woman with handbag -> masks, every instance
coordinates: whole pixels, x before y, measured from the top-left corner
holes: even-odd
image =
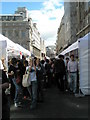
[[[24,75],[23,76],[22,85],[24,89],[25,91],[26,89],[26,94],[27,96],[25,97],[30,98],[31,96],[31,86],[30,88],[31,84],[30,75],[30,70],[29,72],[30,66],[28,64],[28,60],[26,63],[26,70]]]

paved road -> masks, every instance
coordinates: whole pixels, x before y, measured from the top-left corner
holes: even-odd
[[[38,103],[38,106],[36,110],[30,110],[30,102],[29,100],[25,100],[23,106],[23,108],[15,108],[12,104],[11,109],[11,119],[14,120],[15,118],[19,119],[17,118],[24,118],[22,119],[29,118],[87,118],[88,116],[88,97],[78,98],[77,98],[73,95],[67,92],[68,93],[63,93],[59,91],[56,87],[53,87],[48,89],[44,92],[45,96],[45,100],[44,103]]]

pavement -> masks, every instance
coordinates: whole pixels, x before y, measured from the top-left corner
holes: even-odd
[[[23,107],[21,108],[15,108],[14,105],[11,105],[11,120],[15,120],[15,119],[19,120],[20,119],[25,120],[35,118],[64,118],[62,119],[67,118],[70,120],[75,119],[75,120],[85,118],[85,120],[86,120],[87,117],[88,119],[88,98],[90,98],[90,96],[80,97],[81,98],[77,97],[76,97],[72,94],[68,92],[63,93],[58,90],[57,87],[51,87],[53,88],[49,88],[45,91],[44,92],[44,102],[42,103],[38,103],[38,105],[36,109],[34,110],[30,110],[30,105],[31,101],[29,100],[24,100],[23,103]]]

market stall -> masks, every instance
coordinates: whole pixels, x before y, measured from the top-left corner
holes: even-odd
[[[28,56],[30,56],[30,51],[27,50],[18,44],[17,44],[13,42],[9,39],[1,34],[0,35],[0,41],[2,41],[4,42],[0,43],[0,47],[3,53],[2,53],[5,58],[5,53],[4,55],[5,51],[3,49],[6,47],[7,52],[6,52],[9,57],[14,57],[12,56],[16,57],[21,55],[22,54]],[[5,44],[4,41],[6,42],[6,46],[3,45]]]
[[[70,52],[79,48],[79,45],[77,40],[75,43],[74,43],[66,49],[61,53],[60,54],[64,55]]]
[[[65,55],[70,52],[75,50],[78,49],[79,63],[80,69],[79,67],[80,71],[80,89],[84,95],[90,95],[90,73],[89,75],[90,71],[90,66],[89,68],[90,62],[90,33],[88,33],[88,34],[78,40],[73,44],[67,48],[67,49],[60,53],[60,54]]]
[[[80,71],[80,88],[83,94],[86,95],[90,95],[90,73],[89,75],[90,71],[90,66],[89,68],[90,62],[90,33],[86,35],[82,38],[78,40],[79,42],[79,57]]]
[[[17,49],[18,48],[21,55],[31,56],[31,55],[30,51],[29,51],[18,44],[16,44]]]
[[[7,49],[7,43],[6,38],[4,38],[0,33],[0,61],[3,57],[5,59],[5,63],[7,66],[7,59],[9,59],[5,56],[7,56],[7,51],[6,53]]]

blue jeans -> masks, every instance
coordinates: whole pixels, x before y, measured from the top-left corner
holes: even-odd
[[[33,108],[35,108],[37,104],[37,81],[31,81],[31,95],[32,99],[31,106]]]
[[[21,86],[16,83],[16,79],[14,78],[12,79],[14,86],[15,84],[15,95],[14,102],[17,103],[21,101],[22,97],[22,91]]]
[[[77,73],[70,73],[70,90],[74,92],[75,93],[76,93],[77,83]]]

